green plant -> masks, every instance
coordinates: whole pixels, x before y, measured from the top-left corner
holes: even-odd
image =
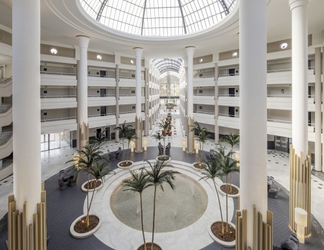
[[[126,121],[124,121],[124,123],[120,126],[115,127],[114,130],[117,130],[119,133],[119,137],[122,141],[123,151],[124,158],[125,158],[124,149],[124,141],[126,138],[126,136],[131,129],[132,131],[132,125],[126,125]]]
[[[152,137],[159,141],[159,142],[165,137],[158,132],[155,132],[157,133],[152,136]]]
[[[129,190],[134,192],[138,192],[140,196],[140,200],[141,218],[141,223],[142,235],[144,243],[144,249],[147,250],[144,230],[143,214],[142,197],[143,190],[153,185],[152,183],[148,181],[146,174],[145,174],[143,169],[141,169],[139,174],[134,171],[130,171],[132,178],[123,180],[123,185],[127,187],[129,187],[123,191],[127,191]]]
[[[217,196],[220,211],[222,226],[222,233],[223,235],[225,231],[224,228],[224,223],[222,209],[220,198],[218,190],[216,186],[215,178],[221,178],[222,176],[222,174],[220,166],[219,167],[218,162],[216,159],[211,162],[207,162],[205,166],[204,164],[204,170],[202,171],[202,175],[203,175],[200,179],[206,180],[208,179],[212,179]]]
[[[75,166],[78,170],[75,176],[76,179],[77,177],[80,172],[86,172],[87,174],[87,182],[90,186],[90,179],[91,171],[95,171],[94,170],[98,165],[99,161],[104,161],[108,163],[108,160],[102,156],[101,155],[102,151],[101,153],[99,146],[96,144],[88,144],[81,150],[77,150],[78,154],[74,156],[74,159],[66,162],[75,162],[74,168]],[[91,206],[92,202],[90,202],[89,199],[89,189],[87,189],[87,205],[86,224],[88,228],[89,226],[89,213]],[[93,196],[92,195],[91,201],[92,201]]]
[[[196,121],[195,120],[193,127],[192,125],[191,131],[193,131],[195,135],[199,136],[200,134],[204,132],[205,132],[206,134],[207,130],[205,127],[201,127],[199,123]]]
[[[239,172],[239,168],[237,166],[237,161],[231,158],[233,152],[231,151],[227,153],[226,154],[225,149],[226,148],[222,147],[216,151],[216,160],[217,160],[222,172],[225,177],[226,181],[226,185],[227,187],[229,186],[230,187],[230,191],[232,191],[231,180],[231,174],[234,172]],[[226,231],[227,233],[229,229],[228,218],[228,192],[225,192],[226,196]],[[230,176],[230,181],[228,181],[228,176]]]
[[[109,136],[107,136],[105,131],[103,131],[99,133],[95,138],[91,140],[89,144],[97,144],[99,148],[100,150],[102,145],[105,142],[109,140]]]
[[[156,191],[158,186],[160,187],[162,191],[164,191],[163,184],[166,183],[173,189],[175,188],[173,181],[175,178],[175,174],[181,174],[177,171],[171,170],[164,170],[165,167],[173,167],[172,165],[168,165],[163,162],[156,161],[153,165],[148,161],[145,161],[149,164],[150,170],[144,169],[149,182],[153,184],[154,188],[153,209],[153,215],[152,236],[152,241],[151,250],[153,250],[154,238],[155,223],[156,201]]]
[[[224,142],[230,145],[231,147],[231,151],[233,151],[235,145],[238,145],[240,141],[240,138],[239,133],[234,134],[232,133],[228,133],[226,134],[218,140],[221,142]]]
[[[172,127],[171,123],[166,121],[164,123],[160,123],[158,124],[159,128],[163,131],[162,132],[163,139],[164,145],[163,144],[164,148],[165,150],[165,142],[166,138],[168,135],[168,131],[170,127]]]
[[[205,133],[207,132],[206,131],[202,131],[197,137],[196,139],[199,143],[200,149],[200,163],[202,160],[203,148],[205,143],[207,142],[210,137],[210,135]]]

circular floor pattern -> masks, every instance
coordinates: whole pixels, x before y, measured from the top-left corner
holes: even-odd
[[[184,162],[172,160],[169,164],[174,166],[173,170],[176,170],[198,182],[207,194],[207,206],[201,217],[190,225],[178,230],[170,232],[159,233],[155,233],[154,242],[158,244],[165,250],[194,250],[201,249],[212,243],[213,239],[209,236],[208,229],[210,222],[220,220],[220,211],[216,195],[212,181],[199,180],[201,177],[201,173],[192,169],[191,164]],[[130,177],[129,171],[115,169],[116,174],[107,177],[103,188],[95,194],[91,210],[90,212],[98,215],[102,221],[102,225],[95,235],[98,239],[108,246],[114,249],[136,249],[143,243],[141,231],[128,226],[119,220],[112,211],[110,204],[111,195],[116,191],[122,180]],[[233,199],[229,199],[229,214],[234,215],[234,204]],[[146,165],[142,162],[134,162],[134,166],[131,170],[137,170]],[[225,215],[225,196],[220,196],[223,212],[223,218]],[[152,236],[151,232],[145,232],[146,241],[150,241]],[[223,181],[216,179],[217,185],[221,185]],[[86,200],[83,208],[86,209]],[[185,211],[176,211],[177,214]],[[164,205],[164,207],[171,206],[168,204]],[[155,163],[155,160],[150,161]],[[232,215],[229,219],[231,221]]]
[[[208,198],[206,192],[200,183],[192,178],[185,174],[176,174],[174,182],[175,188],[173,191],[168,184],[164,183],[164,193],[159,187],[157,190],[156,209],[155,232],[170,232],[184,228],[197,221],[203,214],[206,211]],[[111,195],[110,204],[112,210],[114,214],[121,222],[134,229],[141,230],[140,215],[140,201],[139,194],[129,190],[120,183]],[[153,206],[153,201],[154,187],[150,187],[143,191],[143,206],[144,230],[148,232],[152,232]]]

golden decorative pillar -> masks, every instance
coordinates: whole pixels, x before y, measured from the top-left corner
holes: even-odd
[[[298,156],[295,152],[293,145],[290,145],[290,186],[289,209],[289,226],[293,231],[297,231],[297,226],[295,222],[295,208],[298,207],[304,209],[307,213],[307,225],[305,228],[305,236],[308,237],[311,235],[311,157],[309,152],[307,156],[305,162],[302,162],[303,155]]]
[[[41,202],[37,204],[37,213],[33,213],[33,222],[27,225],[26,213],[27,205],[27,200],[23,206],[23,211],[16,210],[16,203],[15,198],[13,194],[8,196],[8,244],[9,250],[47,250],[47,237],[46,214],[46,194],[44,182],[41,185]]]
[[[266,223],[263,219],[262,213],[256,211],[256,207],[257,206],[253,205],[253,246],[248,246],[247,241],[247,210],[245,209],[236,211],[236,245],[235,250],[273,250],[273,213],[268,210],[267,213]]]

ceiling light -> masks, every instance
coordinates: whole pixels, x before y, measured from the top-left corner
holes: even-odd
[[[130,63],[133,64],[134,64],[134,62],[131,58]]]
[[[202,57],[199,61],[201,64],[203,62],[203,58]]]
[[[284,42],[285,43],[281,43],[280,48],[282,49],[286,49],[288,47],[288,43]]]
[[[53,48],[50,50],[51,54],[57,54],[58,50],[57,52],[57,49]]]
[[[238,56],[238,52],[233,52],[232,55],[233,57],[237,57]]]
[[[102,56],[98,54],[96,58],[98,59],[96,60],[102,60]]]

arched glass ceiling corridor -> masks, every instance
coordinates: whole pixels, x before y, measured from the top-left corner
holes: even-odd
[[[105,25],[110,28],[127,33],[143,36],[158,36],[160,37],[185,35],[190,34],[207,29],[215,25],[224,19],[236,6],[237,0],[208,0],[204,1],[184,0],[116,0],[112,1],[106,0],[79,0],[85,12],[98,22]]]

